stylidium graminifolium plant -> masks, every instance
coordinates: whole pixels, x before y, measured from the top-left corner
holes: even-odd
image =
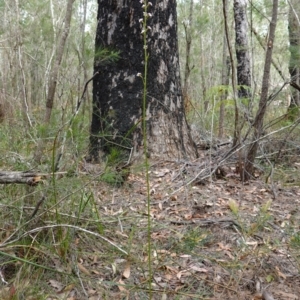
[[[152,14],[148,12],[149,7],[151,7],[152,3],[144,0],[140,0],[143,10],[143,18],[139,19],[139,22],[142,23],[142,28],[141,33],[143,37],[144,68],[143,74],[139,73],[138,72],[137,76],[141,77],[143,83],[142,106],[142,124],[144,156],[145,171],[147,196],[147,245],[148,267],[149,277],[148,281],[149,285],[149,299],[152,300],[152,279],[153,275],[151,253],[152,255],[151,226],[151,206],[150,189],[149,166],[148,158],[147,151],[148,153],[147,140],[146,113],[147,95],[147,85],[148,63],[148,59],[149,57],[147,49],[148,49],[147,42],[147,32],[152,29],[147,25],[147,20],[152,17]]]

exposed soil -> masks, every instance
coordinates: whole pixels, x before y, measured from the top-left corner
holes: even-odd
[[[166,299],[268,299],[293,299],[299,299],[300,291],[300,243],[293,242],[295,237],[299,238],[300,211],[299,207],[300,191],[298,187],[281,188],[278,183],[266,184],[259,179],[243,184],[234,173],[229,174],[229,178],[206,180],[185,187],[184,182],[189,182],[191,170],[197,169],[197,162],[188,166],[183,163],[171,163],[161,162],[151,168],[151,182],[150,186],[152,227],[151,237],[153,243],[154,289],[166,295]],[[133,217],[138,214],[135,225],[140,234],[135,236],[133,243],[146,243],[146,185],[144,176],[130,175],[127,187],[115,193],[113,202],[106,209],[113,214],[118,211],[126,211],[126,215]],[[134,264],[131,264],[131,276],[123,281],[135,285],[142,285],[144,278],[139,270],[134,270]],[[130,222],[122,221],[123,234],[129,235]],[[128,299],[142,299],[144,298],[132,295]],[[139,216],[144,213],[145,219]],[[161,299],[161,295],[153,298]]]

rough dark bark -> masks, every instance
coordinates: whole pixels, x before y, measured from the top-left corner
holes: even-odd
[[[250,56],[248,44],[248,29],[246,9],[246,0],[234,0],[234,8],[235,30],[235,34],[236,38],[235,43],[236,48],[237,68],[238,97],[245,100],[250,104],[251,96],[251,71]],[[247,114],[247,117],[249,117],[250,111],[243,112]],[[247,110],[249,109],[249,105],[247,105]]]
[[[142,80],[136,75],[139,73],[143,74],[144,64],[143,41],[141,33],[142,26],[138,19],[143,18],[143,11],[141,1],[132,1],[98,0],[98,24],[96,38],[96,49],[106,48],[120,51],[120,57],[116,63],[103,65],[98,64],[96,56],[94,70],[100,74],[94,79],[93,88],[93,112],[91,128],[90,150],[91,158],[98,159],[99,151],[110,152],[110,146],[133,147],[135,154],[140,153],[143,146],[141,125],[142,107],[142,93],[143,89]],[[147,24],[152,28],[148,32],[147,44],[149,54],[147,112],[147,127],[149,155],[164,158],[180,158],[189,156],[195,157],[197,152],[194,144],[191,139],[185,117],[180,80],[177,38],[176,0],[154,0],[149,10],[152,15]]]
[[[227,12],[227,0],[222,0],[223,6],[224,27],[226,40],[228,49],[230,62],[231,70],[231,82],[233,91],[234,105],[234,111],[235,115],[234,124],[234,132],[233,143],[232,148],[234,149],[240,142],[240,130],[239,119],[240,119],[239,115],[238,102],[236,96],[237,92],[236,91],[236,71],[234,58],[230,40],[229,31]]]
[[[300,24],[299,20],[300,16],[300,5],[298,0],[290,0],[289,17],[288,22],[289,36],[290,46],[289,48],[290,52],[289,71],[291,79],[291,83],[295,84],[300,85]],[[300,106],[300,92],[296,89],[292,89],[290,107],[292,109]]]
[[[243,120],[239,120],[239,126],[238,130],[240,135],[244,121],[245,120],[249,122],[252,120],[251,113],[251,73],[250,54],[248,44],[248,28],[246,7],[247,3],[246,0],[234,0],[234,9],[235,31],[235,48],[237,64],[237,75],[238,93],[238,97],[240,101],[239,109],[241,110],[240,116],[243,116]]]
[[[261,95],[259,103],[259,107],[253,124],[254,132],[253,141],[247,153],[246,162],[242,178],[244,180],[248,180],[252,177],[254,170],[254,163],[259,143],[259,139],[262,137],[263,131],[263,126],[264,118],[266,111],[268,100],[269,82],[270,76],[270,72],[272,61],[272,57],[273,47],[275,36],[275,32],[277,23],[278,5],[278,0],[273,0],[272,17],[269,29],[269,35],[267,45],[262,83]]]

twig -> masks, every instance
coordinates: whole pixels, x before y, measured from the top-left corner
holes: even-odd
[[[72,255],[72,259],[74,267],[73,268],[73,272],[77,277],[79,281],[84,294],[88,299],[88,294],[84,286],[82,279],[81,280],[79,269],[77,263],[77,257],[73,257],[76,255]]]
[[[85,83],[84,89],[82,95],[77,104],[76,111],[75,110],[75,115],[77,114],[82,103],[84,99],[84,96],[86,92],[88,84],[99,74],[99,71],[95,72],[93,76]]]
[[[231,149],[221,158],[219,162],[217,162],[213,168],[210,166],[201,170],[191,179],[169,195],[173,195],[180,191],[183,188],[191,184],[198,179],[201,174],[202,174],[210,168],[210,172],[204,176],[199,179],[201,180],[206,179],[216,172],[216,170],[222,166],[225,162],[225,161],[231,157],[236,153],[237,153],[245,147],[250,145],[254,142],[258,142],[261,141],[274,134],[280,132],[293,126],[294,126],[294,124],[290,124],[279,129],[271,132],[265,135],[258,138],[254,141],[251,141],[242,145],[237,145]],[[296,122],[300,123],[300,118],[295,121]]]
[[[83,189],[83,188],[89,184],[89,182],[87,182],[87,183],[77,189],[74,190],[70,193],[63,197],[56,203],[47,209],[43,211],[37,216],[36,216],[33,218],[40,217],[45,214],[45,213],[50,212],[56,207],[62,203],[60,202],[62,202],[72,195],[76,194],[77,193]],[[0,248],[5,246],[6,245],[10,244],[12,243],[7,241],[9,241],[18,233],[19,233],[22,228],[23,228],[32,221],[32,219],[25,222],[25,223],[20,226],[12,233],[0,244]],[[99,174],[95,175],[92,179],[94,179],[104,173],[102,172]],[[15,241],[19,240],[17,239],[13,240]],[[12,206],[10,206],[13,208],[16,208]]]
[[[231,219],[219,219],[221,220],[205,219],[207,220],[202,220],[184,221],[171,221],[171,224],[180,225],[187,225],[196,224],[204,226],[213,225],[221,223],[226,223],[226,222],[230,223],[235,226],[239,228],[241,228],[241,226],[235,221]]]
[[[66,141],[67,135],[68,130],[70,129],[72,125],[74,120],[78,113],[81,105],[84,99],[84,96],[86,92],[88,84],[99,74],[99,70],[98,72],[95,72],[93,76],[85,83],[84,89],[82,95],[77,104],[76,110],[75,111],[71,117],[66,123],[62,125],[57,134],[55,140],[56,140],[60,132],[61,132],[65,125],[68,125],[61,140],[61,144],[60,151],[57,155],[54,166],[54,170],[52,171],[58,171],[59,167],[59,164],[63,154],[64,150],[64,146]]]
[[[26,232],[22,235],[16,239],[9,242],[0,244],[0,247],[6,246],[6,245],[14,243],[24,237],[33,233],[41,231],[45,229],[49,229],[61,227],[65,228],[69,228],[85,232],[86,233],[93,235],[105,241],[111,245],[116,248],[121,252],[126,255],[128,255],[128,253],[124,250],[108,239],[99,234],[80,227],[78,226],[66,224],[57,224],[53,225],[49,225],[36,228]]]
[[[44,201],[45,200],[45,196],[43,195],[42,197],[37,203],[34,209],[34,210],[31,215],[28,221],[32,219],[33,219],[33,218],[36,214],[37,213],[39,208]]]

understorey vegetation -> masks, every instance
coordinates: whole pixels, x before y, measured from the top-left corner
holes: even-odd
[[[300,89],[300,6],[297,0],[283,1],[203,0],[158,0],[148,1],[56,0],[0,1],[0,179],[0,299],[56,300],[69,299],[233,299],[299,299],[300,291],[300,175],[299,101]]]

